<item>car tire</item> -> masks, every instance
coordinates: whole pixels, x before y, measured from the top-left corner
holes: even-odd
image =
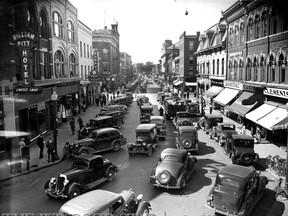
[[[111,169],[107,172],[107,181],[109,182],[113,181],[115,175],[115,171]]]
[[[79,152],[79,155],[85,155],[90,153],[86,150],[81,150],[83,151]]]
[[[73,187],[68,195],[68,198],[69,200],[74,198],[80,195],[81,193],[80,188],[78,187]]]
[[[116,124],[118,129],[120,129],[122,126],[122,122],[120,120],[116,122],[118,123]]]
[[[241,161],[247,164],[251,164],[253,160],[253,156],[249,153],[245,152],[241,154],[240,159]]]
[[[149,148],[147,154],[148,157],[151,157],[153,152],[152,146],[150,147]]]
[[[120,142],[115,142],[113,145],[113,150],[117,152],[119,151],[121,147],[119,143]]]

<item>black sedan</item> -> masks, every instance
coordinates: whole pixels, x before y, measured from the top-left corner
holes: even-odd
[[[180,189],[185,187],[188,180],[191,175],[195,170],[197,159],[196,157],[192,157],[186,150],[182,149],[167,148],[162,151],[160,157],[159,161],[157,165],[153,170],[150,177],[150,184],[151,184],[157,187],[161,187],[169,189]]]
[[[72,163],[72,167],[69,169],[59,174],[57,178],[54,177],[47,181],[44,187],[44,189],[48,197],[61,198],[66,198],[71,199],[77,196],[94,188],[100,184],[106,181],[113,181],[115,172],[119,172],[117,166],[113,165],[109,160],[105,159],[100,155],[81,155],[76,158]]]

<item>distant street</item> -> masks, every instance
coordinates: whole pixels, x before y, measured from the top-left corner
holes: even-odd
[[[104,152],[103,156],[119,167],[120,171],[115,175],[115,179],[110,183],[104,183],[97,188],[116,192],[120,192],[123,190],[132,188],[137,195],[141,193],[144,195],[144,199],[150,202],[152,206],[151,214],[161,216],[208,215],[212,215],[204,206],[208,194],[214,182],[215,176],[219,169],[224,166],[231,163],[231,159],[225,155],[222,149],[215,140],[211,140],[202,130],[198,130],[200,143],[200,152],[196,171],[187,184],[185,190],[174,190],[158,189],[148,184],[151,171],[158,161],[160,152],[167,147],[175,147],[175,135],[173,132],[175,128],[171,121],[167,121],[167,139],[163,141],[159,141],[159,146],[150,158],[141,154],[129,157],[126,146],[123,146],[119,152]],[[61,172],[68,168],[71,164],[72,159],[68,158],[63,162],[57,165],[13,179],[1,183],[0,192],[0,212],[27,213],[57,213],[60,207],[66,201],[59,199],[57,200],[49,199],[44,192],[44,183],[52,177],[56,177]],[[135,142],[135,129],[139,123],[139,108],[135,102],[129,107],[129,112],[126,114],[124,127],[120,130],[129,142]],[[265,215],[271,203],[272,191],[267,190],[267,194],[252,215],[255,216]],[[154,106],[154,115],[158,115],[158,110],[156,98],[156,94],[147,94],[151,102]],[[271,181],[268,186],[273,189],[276,182]],[[269,179],[273,177],[265,172]],[[155,90],[149,89],[150,92]]]

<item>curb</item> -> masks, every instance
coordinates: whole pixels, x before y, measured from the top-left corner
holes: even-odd
[[[60,159],[56,162],[53,162],[43,166],[34,168],[29,170],[30,171],[25,171],[17,174],[15,175],[10,176],[2,179],[0,179],[0,182],[3,182],[11,179],[14,178],[24,175],[30,174],[30,173],[41,170],[41,169],[49,167],[55,165],[59,164],[63,161],[64,161],[65,158],[64,157],[60,157],[62,158]]]

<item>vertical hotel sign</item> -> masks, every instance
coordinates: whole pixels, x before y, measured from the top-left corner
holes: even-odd
[[[14,90],[18,93],[41,93],[41,88],[35,87],[32,86],[31,81],[31,76],[29,68],[30,64],[29,59],[29,55],[34,45],[35,38],[35,34],[32,33],[28,31],[20,31],[12,35],[12,38],[15,45],[18,49],[20,53],[21,59],[21,69],[23,76],[24,86],[18,87]]]

